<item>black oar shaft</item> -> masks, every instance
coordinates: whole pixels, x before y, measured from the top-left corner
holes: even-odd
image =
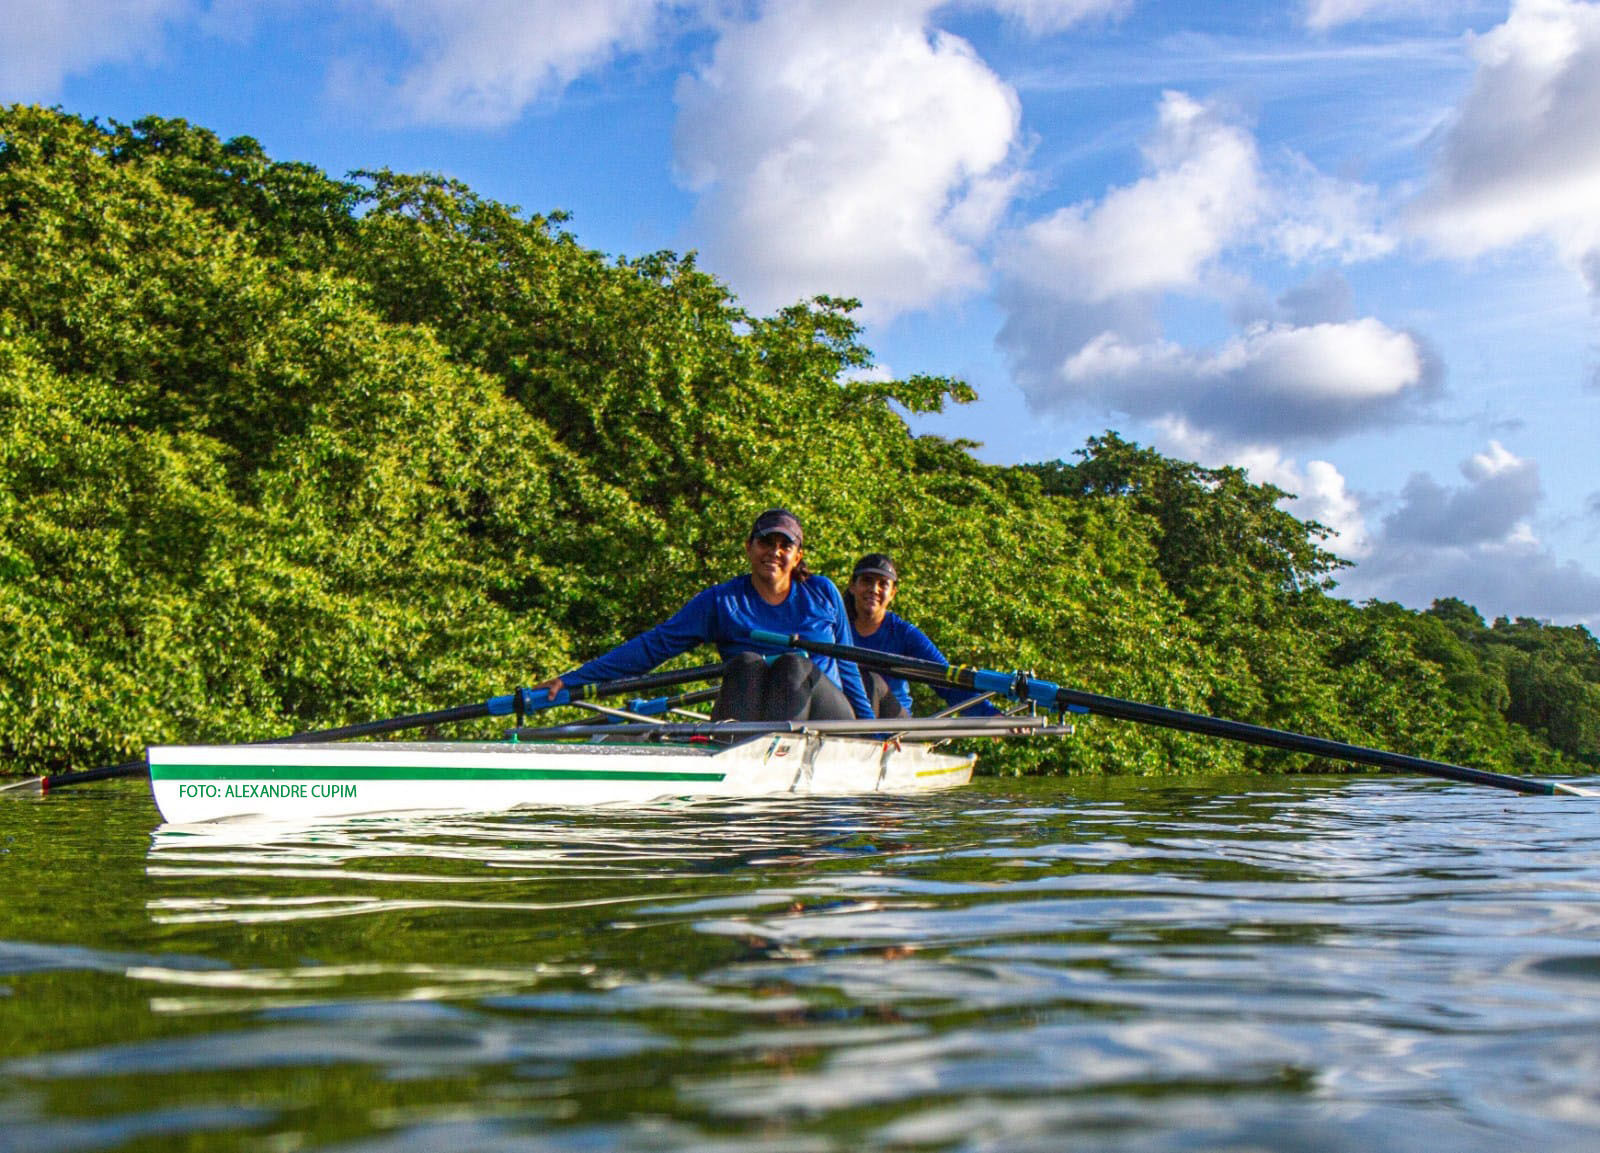
[[[495,709],[494,702],[479,702],[445,709],[326,729],[306,731],[247,743],[254,744],[301,743],[321,743],[480,718],[491,714]],[[115,778],[145,776],[148,772],[148,763],[144,758],[111,766],[51,775],[40,778],[40,787],[47,792],[56,788]]]
[[[513,713],[519,700],[526,711],[602,697],[631,695],[658,688],[718,678],[724,666],[718,663],[562,689],[553,697],[527,689],[481,702],[459,705],[443,709],[317,730],[312,730],[246,743],[257,744],[332,742]],[[36,784],[42,791],[96,781],[148,775],[148,761],[141,759],[115,765],[39,777]]]
[[[125,777],[142,776],[148,774],[148,766],[144,758],[115,765],[85,770],[74,771],[38,778],[38,787],[45,791],[57,787]]]
[[[758,642],[794,648],[852,661],[910,680],[999,693],[1016,699],[1034,701],[1048,708],[1100,715],[1289,751],[1540,795],[1565,794],[1588,795],[1587,791],[1557,782],[1514,776],[1205,715],[1071,689],[1020,674],[1007,674],[878,653],[872,649],[812,641],[799,636],[754,632],[751,637]]]
[[[1407,771],[1538,795],[1549,795],[1559,790],[1554,782],[1520,777],[1231,720],[1061,688],[1056,693],[1058,707],[1078,707],[1089,713],[1337,760],[1346,760],[1398,771]]]
[[[305,731],[281,737],[267,738],[252,743],[256,744],[326,742],[381,734],[481,718],[498,713],[493,702],[480,702],[450,707],[445,709],[318,730]]]
[[[632,695],[654,689],[718,678],[724,670],[724,664],[719,662],[690,668],[647,674],[636,677],[578,686],[561,690],[555,703],[572,702],[608,697]],[[545,704],[533,690],[523,690],[529,693],[530,707],[539,707]]]

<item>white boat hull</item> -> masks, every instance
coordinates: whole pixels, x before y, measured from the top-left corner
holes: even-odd
[[[165,821],[176,824],[232,819],[303,820],[376,813],[425,812],[492,812],[530,806],[638,805],[678,798],[818,794],[908,793],[956,787],[970,782],[975,758],[935,751],[923,745],[801,733],[759,736],[735,745],[475,742],[375,742],[151,747],[148,752],[152,792]]]

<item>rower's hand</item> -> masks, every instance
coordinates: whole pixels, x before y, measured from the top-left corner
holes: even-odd
[[[541,690],[546,690],[548,699],[552,701],[564,686],[562,678],[556,677],[533,686],[529,691],[534,692]]]

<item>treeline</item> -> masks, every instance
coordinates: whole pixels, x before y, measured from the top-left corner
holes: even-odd
[[[903,566],[900,608],[963,662],[1030,670],[1082,688],[1447,759],[1522,770],[1595,766],[1600,717],[1600,650],[1585,629],[1483,619],[1458,601],[1419,614],[1387,603],[1356,607],[1329,595],[1339,561],[1322,547],[1325,532],[1278,509],[1281,493],[1240,473],[1173,461],[1107,433],[1067,462],[1007,469],[977,462],[966,443],[910,434],[902,416],[972,399],[962,382],[935,376],[876,382],[849,301],[822,299],[754,317],[690,258],[665,252],[614,261],[579,245],[558,216],[528,216],[448,180],[380,171],[339,179],[172,119],[106,126],[30,106],[0,109],[0,772],[35,772],[123,759],[158,741],[246,739],[480,699],[561,670],[654,622],[703,585],[742,570],[741,537],[756,510],[782,502],[803,515],[813,568],[841,575],[861,551],[891,550]],[[1005,771],[1121,772],[1323,766],[1175,733],[1104,721],[1061,744],[1012,747],[984,758]]]

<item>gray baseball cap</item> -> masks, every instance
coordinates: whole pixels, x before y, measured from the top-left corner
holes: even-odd
[[[758,516],[750,532],[750,539],[761,537],[773,532],[781,533],[786,536],[798,546],[803,544],[803,531],[799,521],[791,512],[782,508],[774,508],[765,511]]]
[[[870,553],[858,560],[852,572],[852,578],[859,575],[876,575],[885,577],[894,582],[898,581],[897,569],[891,557],[883,553]]]

